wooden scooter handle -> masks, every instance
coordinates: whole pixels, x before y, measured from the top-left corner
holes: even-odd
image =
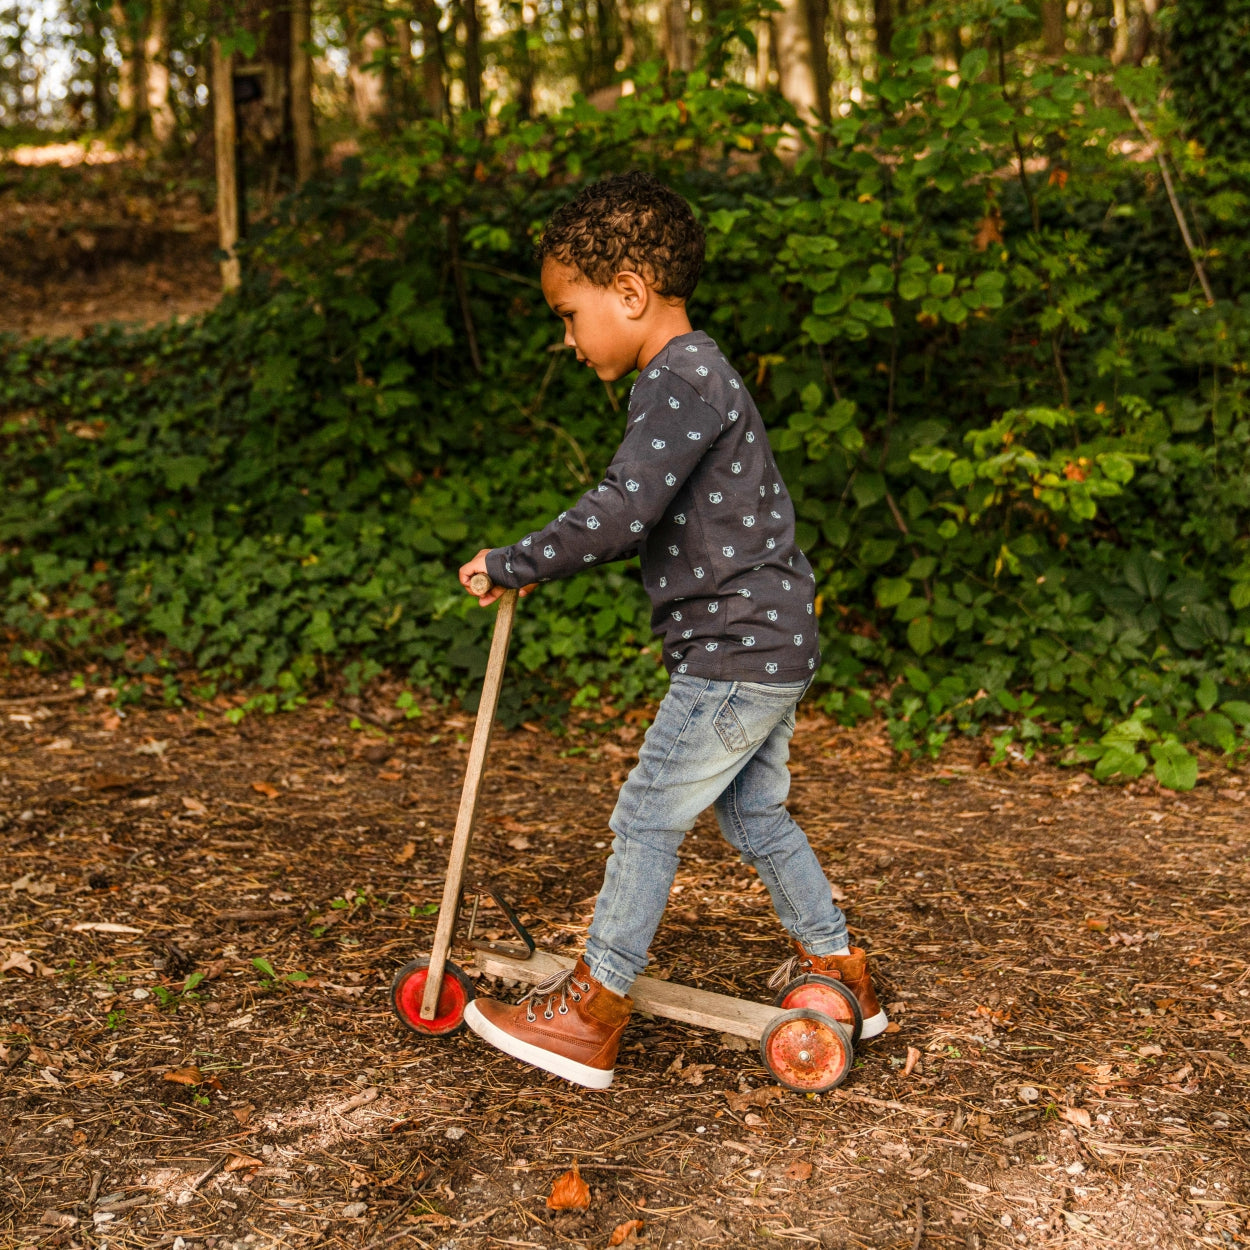
[[[472,738],[444,887],[419,1015],[424,1020],[435,1019],[448,954],[451,946],[476,816],[477,803],[506,662],[518,594],[517,590],[506,590],[499,599],[491,646]],[[490,579],[484,574],[475,574],[470,583],[472,592],[480,596],[491,589]]]
[[[477,573],[472,576],[469,583],[469,590],[475,595],[480,597],[488,593],[493,588],[493,584],[488,574],[484,573]]]

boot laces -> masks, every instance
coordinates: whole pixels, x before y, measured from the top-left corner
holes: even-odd
[[[771,975],[767,983],[769,988],[779,988],[792,980],[799,971],[806,972],[813,966],[810,957],[797,955],[791,956],[778,966]]]
[[[557,1009],[560,1015],[568,1014],[569,1009],[567,1000],[571,997],[574,1002],[580,1002],[583,993],[590,992],[591,984],[575,979],[572,970],[563,970],[550,976],[534,986],[521,998],[520,1003],[527,1004],[526,1020],[533,1023],[537,1018],[533,1011],[535,1007],[542,1006],[544,1019],[552,1019]],[[558,995],[559,1007],[552,1010]]]

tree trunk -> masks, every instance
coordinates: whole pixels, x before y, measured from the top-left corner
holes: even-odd
[[[413,87],[414,65],[411,18],[408,13],[401,10],[393,24],[396,54],[391,94],[393,111],[396,121],[409,119],[414,113],[414,91]]]
[[[425,107],[431,117],[441,118],[445,111],[445,96],[441,34],[439,28],[440,12],[435,0],[417,0],[416,11],[422,34],[422,94]]]
[[[481,113],[482,103],[481,32],[476,0],[461,0],[465,31],[464,62],[464,82],[467,107],[472,111]]]
[[[627,69],[633,66],[637,57],[637,41],[634,10],[632,0],[618,0],[618,10],[620,19],[621,35],[621,59]]]
[[[95,4],[90,4],[87,11],[87,22],[90,33],[91,79],[94,125],[97,130],[104,130],[112,118],[112,103],[108,89],[104,47],[103,15]]]
[[[686,7],[686,0],[663,0],[661,11],[660,43],[669,71],[689,71],[692,61]]]
[[[1066,5],[1065,0],[1042,0],[1041,9],[1043,43],[1046,56],[1055,58],[1062,57],[1065,52],[1065,33]]]
[[[132,21],[123,0],[114,0],[112,11],[114,36],[119,50],[120,62],[118,77],[118,110],[122,115],[128,137],[137,141],[146,137],[148,125],[143,27]]]
[[[148,23],[144,41],[145,88],[147,108],[152,136],[160,147],[167,146],[174,137],[176,122],[169,98],[170,76],[168,63],[167,30],[168,26],[166,0],[149,0]]]
[[[771,20],[765,18],[757,23],[755,30],[756,44],[755,71],[755,89],[760,92],[766,91],[770,84],[770,75],[772,67],[773,33]]]
[[[1130,50],[1130,31],[1127,6],[1127,0],[1113,0],[1113,11],[1114,29],[1112,50],[1110,59],[1114,65],[1120,65],[1128,58]]]
[[[807,3],[803,0],[785,0],[782,9],[773,15],[779,88],[785,99],[791,103],[802,118],[809,122],[820,121],[821,113],[818,78],[815,70]]]
[[[803,7],[806,13],[811,53],[811,62],[816,92],[817,114],[821,122],[827,124],[831,121],[831,78],[828,40],[829,20],[829,0],[804,0]]]
[[[344,14],[345,33],[348,41],[349,79],[354,114],[357,125],[372,126],[385,113],[385,93],[382,73],[376,68],[370,68],[385,49],[385,40],[381,28],[374,24],[361,32],[356,11],[349,9]]]
[[[875,0],[873,14],[878,77],[883,74],[885,65],[892,59],[890,50],[894,31],[894,0]]]
[[[518,10],[518,25],[513,37],[516,50],[517,103],[521,117],[528,119],[533,116],[535,98],[536,70],[532,53],[529,44],[532,28],[537,16],[535,7],[531,0],[522,0]]]
[[[1131,59],[1134,65],[1141,66],[1152,45],[1154,30],[1154,19],[1158,11],[1159,0],[1141,0],[1140,20],[1132,40]]]
[[[290,42],[289,97],[296,180],[300,186],[314,173],[316,161],[314,119],[311,92],[311,0],[291,0],[290,17]]]
[[[211,94],[213,113],[217,211],[220,250],[226,255],[221,262],[222,288],[228,292],[238,287],[240,280],[240,263],[235,253],[239,232],[239,223],[236,172],[235,119],[232,76],[233,57],[223,54],[219,40],[212,39]]]

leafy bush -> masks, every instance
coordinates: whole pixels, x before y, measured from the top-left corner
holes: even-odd
[[[1250,0],[1178,0],[1163,13],[1169,28],[1168,68],[1179,111],[1195,134],[1213,153],[1242,160],[1250,158],[1250,101],[1244,88],[1250,70]]]
[[[218,681],[256,680],[281,702],[339,663],[360,681],[390,665],[437,692],[466,692],[483,669],[488,618],[459,591],[451,570],[480,546],[511,541],[591,484],[618,441],[623,392],[573,368],[541,299],[529,251],[533,229],[580,182],[623,167],[652,167],[691,199],[709,227],[709,265],[692,310],[751,382],[799,510],[801,539],[817,573],[825,658],[817,687],[826,707],[849,720],[883,707],[900,750],[934,749],[951,733],[996,724],[998,749],[1030,752],[1045,735],[1112,777],[1153,769],[1166,785],[1192,785],[1197,766],[1182,742],[1238,751],[1250,730],[1250,543],[1247,500],[1250,295],[1245,288],[1245,178],[1179,155],[1221,300],[1205,306],[1152,167],[1120,156],[1121,117],[1100,107],[1094,72],[1041,69],[1003,84],[981,45],[952,74],[904,47],[891,76],[825,135],[807,136],[780,102],[692,73],[679,97],[655,75],[607,115],[581,103],[545,122],[508,118],[487,138],[424,123],[288,204],[288,215],[253,244],[246,289],[196,324],[3,348],[0,575],[13,650],[55,663],[92,646],[118,659],[136,629],[186,655]],[[542,590],[519,615],[515,653],[527,694],[656,694],[664,680],[636,573],[620,566]]]

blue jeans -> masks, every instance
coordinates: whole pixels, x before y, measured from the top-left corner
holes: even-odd
[[[701,812],[712,805],[723,834],[765,883],[781,923],[812,954],[830,954],[847,947],[846,918],[833,901],[830,886],[804,834],[784,806],[790,787],[788,760],[797,704],[809,681],[767,684],[675,676],[643,743],[638,762],[623,786],[609,824],[615,836],[589,934],[586,957],[591,974],[615,993],[626,994],[646,965],[648,949],[666,906],[677,869],[679,846]]]

